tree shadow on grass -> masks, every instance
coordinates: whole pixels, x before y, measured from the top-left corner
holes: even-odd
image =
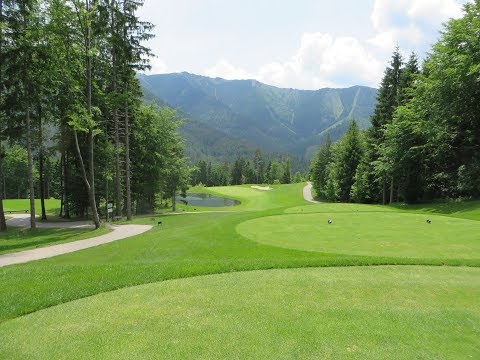
[[[11,252],[14,250],[20,250],[37,247],[48,244],[53,244],[66,241],[79,234],[78,230],[64,229],[11,229],[5,233],[0,234],[0,254],[6,252]]]

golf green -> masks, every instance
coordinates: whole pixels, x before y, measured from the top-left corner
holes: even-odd
[[[82,358],[122,359],[145,358],[183,359],[188,358],[207,359],[244,358],[267,359],[300,358],[309,359],[341,359],[345,358],[446,359],[475,358],[478,354],[480,311],[480,271],[475,268],[455,268],[416,266],[383,266],[273,270],[222,274],[174,280],[123,289],[82,299],[50,308],[0,324],[0,358],[50,359],[55,358],[75,359]]]
[[[242,223],[237,226],[237,232],[248,239],[264,244],[285,248],[330,253],[417,258],[468,259],[480,259],[480,222],[476,221],[442,216],[384,212],[347,212],[345,213],[324,213],[294,214],[270,216],[253,219]],[[431,223],[427,223],[427,219],[431,219]],[[330,218],[332,223],[327,223]]]

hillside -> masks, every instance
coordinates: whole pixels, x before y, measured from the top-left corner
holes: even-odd
[[[205,149],[202,153],[213,157],[230,156],[222,148],[226,145],[229,152],[238,145],[244,153],[250,152],[250,148],[259,147],[268,152],[287,153],[303,158],[310,158],[313,152],[329,132],[334,140],[342,136],[350,122],[354,118],[362,129],[370,125],[369,118],[373,111],[376,100],[376,89],[360,86],[343,89],[298,90],[277,88],[252,80],[232,80],[216,79],[185,73],[155,75],[140,75],[139,77],[148,99],[153,99],[177,108],[189,117],[182,130],[188,144]],[[222,141],[218,141],[220,134],[224,134]],[[209,147],[209,143],[215,145],[215,150]]]

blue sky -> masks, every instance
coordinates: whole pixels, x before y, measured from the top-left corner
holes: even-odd
[[[308,89],[316,89],[324,87],[345,87],[355,85],[365,85],[377,87],[394,48],[397,43],[406,57],[413,50],[422,58],[436,40],[442,23],[453,17],[461,17],[463,0],[259,0],[147,0],[138,16],[157,25],[154,32],[156,36],[149,44],[156,56],[152,61],[152,73],[165,73],[185,71],[198,74],[229,79],[255,79],[275,86]]]

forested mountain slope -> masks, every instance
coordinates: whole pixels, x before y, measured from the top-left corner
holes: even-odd
[[[223,155],[228,156],[227,151],[229,147],[240,146],[242,152],[249,152],[249,146],[259,147],[268,152],[287,153],[300,157],[310,158],[313,149],[319,145],[329,131],[334,140],[340,138],[346,131],[351,120],[355,119],[361,129],[370,126],[369,120],[376,102],[376,89],[360,86],[343,89],[298,90],[294,89],[282,89],[267,85],[254,80],[232,80],[216,79],[185,73],[156,75],[139,75],[147,99],[153,99],[177,108],[189,117],[183,128],[183,134],[187,140],[187,144],[193,144],[204,148],[206,154],[215,157]],[[221,133],[226,134],[222,142],[214,141]],[[209,149],[209,142],[217,146],[215,150]],[[228,148],[222,150],[223,145]]]

